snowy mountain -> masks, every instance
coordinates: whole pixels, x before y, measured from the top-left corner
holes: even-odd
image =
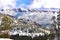
[[[21,35],[28,35],[32,36],[39,35],[50,34],[50,31],[47,29],[43,29],[40,24],[39,24],[34,21],[27,19],[28,20],[20,18],[19,19],[13,16],[6,14],[4,14],[0,13],[0,19],[1,23],[0,26],[1,30],[0,28],[1,32],[3,32],[9,30],[9,35],[13,35],[17,34]],[[13,29],[8,30],[10,29],[6,29],[6,30],[2,28],[6,28],[4,26],[4,21],[2,21],[3,17],[5,19],[7,16],[8,18],[9,19],[11,23],[10,22],[10,27]],[[9,28],[9,26],[6,27]],[[3,23],[3,24],[2,25],[2,23]],[[6,23],[5,24],[6,26]],[[7,23],[7,25],[8,25],[8,24]],[[21,33],[22,33],[23,34],[21,34]]]

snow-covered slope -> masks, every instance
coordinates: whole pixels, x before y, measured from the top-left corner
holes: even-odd
[[[0,40],[14,40],[12,39],[4,38],[0,38]]]
[[[52,19],[51,21],[52,16],[53,16],[57,17],[57,12],[53,13],[54,12],[41,12],[37,11],[39,12],[31,12],[25,13],[17,18],[29,19],[33,21],[35,21],[40,24],[52,24]]]

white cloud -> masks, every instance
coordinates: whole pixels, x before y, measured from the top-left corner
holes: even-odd
[[[44,6],[44,7],[51,8],[60,8],[60,0],[51,0],[47,2]]]
[[[40,0],[34,0],[34,2],[28,7],[33,8],[40,8],[42,6],[43,2]]]
[[[43,7],[48,8],[60,8],[60,0],[35,0],[31,3],[32,4],[27,7],[32,8],[39,8]]]
[[[16,7],[16,0],[1,0],[0,3],[0,8],[7,9],[8,8],[12,8]]]

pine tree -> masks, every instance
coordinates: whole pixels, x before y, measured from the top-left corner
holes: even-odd
[[[3,30],[7,30],[11,29],[10,23],[11,24],[9,16],[5,15],[4,16],[4,17],[2,18]]]

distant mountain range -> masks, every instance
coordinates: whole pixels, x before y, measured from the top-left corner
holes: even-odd
[[[48,10],[53,11],[59,11],[60,9],[60,8],[45,8],[33,9],[21,8],[15,8],[13,9],[7,9],[8,10],[12,10],[16,12],[29,12],[38,10],[39,11],[50,11]],[[0,11],[2,11],[7,10],[5,9],[0,9]]]

